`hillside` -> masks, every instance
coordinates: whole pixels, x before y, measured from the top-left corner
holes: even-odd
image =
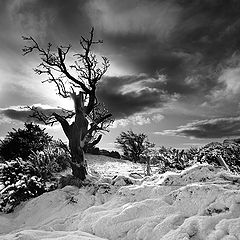
[[[215,240],[219,239],[226,240],[240,240],[240,180],[239,176],[233,176],[219,168],[204,164],[194,166],[179,173],[168,173],[141,178],[138,173],[143,174],[143,167],[139,164],[134,164],[128,161],[118,160],[105,157],[88,155],[89,169],[94,169],[89,181],[97,182],[80,189],[70,186],[47,193],[20,205],[12,214],[0,214],[0,239],[7,240],[13,239],[17,240],[58,239],[78,239],[85,240],[90,239],[94,240],[98,239],[147,240],[154,240],[158,239],[165,240]]]

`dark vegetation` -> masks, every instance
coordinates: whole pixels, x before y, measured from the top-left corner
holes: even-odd
[[[38,196],[45,192],[55,188],[54,183],[47,184],[46,179],[43,179],[40,174],[38,169],[29,161],[24,161],[20,158],[14,159],[16,160],[7,161],[1,166],[0,171],[0,182],[2,182],[4,186],[3,190],[1,191],[0,200],[0,211],[7,213],[12,212],[16,206],[22,202],[34,197]]]
[[[135,133],[131,130],[130,130],[126,132],[122,132],[118,138],[117,136],[116,142],[123,152],[123,157],[132,161],[136,163],[141,161],[141,155],[145,153],[150,148],[152,148],[156,145],[154,144],[149,142],[146,135],[142,133],[138,134]]]
[[[89,149],[85,152],[87,153],[95,155],[102,155],[118,159],[122,158],[121,157],[120,153],[116,151],[110,151],[103,149],[99,149],[98,147],[94,147],[94,148]]]
[[[0,192],[0,210],[7,213],[13,211],[16,206],[23,201],[30,199],[30,198],[38,196],[47,191],[55,189],[57,186],[57,180],[56,173],[64,170],[69,167],[69,160],[71,157],[67,150],[67,146],[59,140],[58,141],[54,140],[42,129],[38,125],[31,123],[25,123],[24,128],[9,132],[3,141],[1,141],[0,148],[1,163],[0,168],[0,182],[3,186],[3,188]]]
[[[41,151],[52,141],[52,137],[48,135],[45,131],[45,129],[41,129],[39,126],[32,123],[25,123],[24,127],[25,128],[16,130],[17,129],[13,129],[13,131],[8,133],[4,140],[1,141],[0,148],[0,155],[3,159],[8,160],[14,159],[18,157],[25,159],[29,156],[32,152]]]
[[[173,148],[165,148],[164,146],[159,149],[154,149],[154,144],[148,142],[146,135],[142,133],[140,134],[136,134],[131,131],[122,132],[118,138],[117,138],[116,142],[123,152],[123,157],[131,161],[136,162],[142,162],[147,164],[147,165],[151,164],[158,165],[159,169],[159,174],[168,171],[180,171],[197,163],[207,163],[213,165],[217,167],[224,167],[225,169],[238,174],[240,173],[240,139],[225,140],[221,143],[216,142],[210,143],[203,147],[199,148],[192,148],[184,150],[181,150]]]

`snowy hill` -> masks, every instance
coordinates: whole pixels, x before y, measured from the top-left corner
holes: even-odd
[[[208,165],[200,165],[194,166],[179,173],[168,173],[141,178],[139,174],[143,173],[143,167],[139,164],[134,164],[127,161],[112,159],[102,156],[87,156],[90,171],[93,167],[98,173],[92,172],[94,176],[90,179],[95,179],[96,183],[80,189],[70,186],[44,194],[25,203],[18,207],[14,213],[0,215],[0,239],[30,240],[45,239],[69,239],[94,240],[98,239],[147,240],[189,240],[240,240],[240,178]]]

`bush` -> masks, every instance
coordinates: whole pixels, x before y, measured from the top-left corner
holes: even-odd
[[[52,137],[50,137],[46,132],[45,134],[45,129],[41,129],[39,126],[32,123],[25,123],[24,128],[25,129],[13,129],[13,131],[8,133],[4,140],[1,141],[0,148],[0,156],[5,160],[11,160],[20,157],[23,159],[27,159],[27,158],[32,152],[41,151],[52,141]]]
[[[29,157],[29,160],[34,166],[38,171],[41,177],[46,180],[52,178],[54,174],[55,173],[60,172],[66,169],[70,166],[69,164],[71,157],[69,153],[64,150],[61,146],[59,146],[57,142],[54,142],[54,143],[50,145],[41,151],[37,151],[36,153],[32,153]]]
[[[162,147],[158,150],[151,151],[151,163],[154,164],[158,164],[159,166],[159,172],[162,173],[168,171],[180,171],[194,164],[196,161],[191,151],[185,150],[180,150],[173,148],[168,148]]]
[[[115,151],[111,151],[109,156],[113,158],[120,159],[121,157],[122,156],[118,153],[120,152]]]
[[[95,148],[87,149],[89,150],[85,153],[87,153],[95,155],[100,155],[100,151],[98,147],[93,147]]]
[[[117,137],[116,142],[123,151],[124,156],[128,159],[134,162],[140,162],[141,158],[141,154],[142,154],[150,148],[154,147],[155,145],[147,140],[147,135],[143,134],[144,133],[137,134],[130,130],[131,131],[123,132],[121,133],[119,137]]]
[[[197,156],[199,162],[201,162],[205,161],[210,164],[217,166],[220,166],[218,159],[219,156],[223,158],[231,171],[234,173],[240,173],[240,145],[237,141],[233,140],[230,140],[226,141],[226,140],[222,143],[221,143],[216,142],[210,143],[201,148]]]
[[[95,148],[89,149],[87,153],[95,155],[102,155],[114,158],[120,159],[121,157],[121,155],[116,151],[110,151],[103,149],[100,150],[98,147],[93,147]]]
[[[63,144],[62,142],[54,141],[52,145],[51,143],[50,146],[46,148],[46,150],[48,153],[50,157],[50,160],[51,158],[53,162],[54,160],[58,166],[58,168],[56,172],[59,172],[65,170],[70,167],[71,157],[70,150],[69,152],[67,145],[63,146]]]
[[[66,169],[69,165],[70,155],[66,148],[67,148],[62,142],[58,141],[52,141],[51,144],[44,148],[43,151],[38,151],[34,152],[29,156],[27,161],[24,161],[20,158],[15,159],[17,160],[7,161],[0,165],[0,183],[2,182],[5,188],[1,191],[0,204],[0,210],[7,213],[12,212],[17,205],[22,202],[34,197],[38,196],[47,191],[54,189],[57,185],[57,181],[55,177],[54,178],[54,173],[59,172]],[[50,184],[49,181],[54,181]],[[51,187],[47,187],[48,184]]]
[[[169,170],[173,171],[182,170],[196,163],[207,163],[217,167],[223,167],[222,163],[219,161],[219,157],[223,159],[226,163],[231,172],[240,174],[240,148],[239,139],[235,140],[226,140],[222,143],[214,142],[210,143],[199,149],[195,148],[191,148],[187,150],[180,150],[172,148],[167,148],[163,147],[159,150],[155,152],[151,162],[159,164],[159,168],[161,173]]]
[[[100,149],[102,150],[99,150],[99,155],[103,155],[109,157],[120,159],[121,157],[121,155],[116,151],[109,151],[104,149]]]
[[[38,196],[47,191],[54,189],[55,185],[53,184],[48,187],[45,181],[40,177],[37,169],[28,161],[24,161],[20,158],[11,161],[7,161],[0,166],[0,181],[5,187],[1,190],[0,201],[0,211],[2,212],[9,213],[13,211],[16,206],[22,202],[34,197]]]

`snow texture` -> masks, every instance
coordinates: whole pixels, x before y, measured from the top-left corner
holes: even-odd
[[[126,165],[121,173],[121,166],[117,167],[116,165],[127,164],[127,162],[115,162],[115,168],[111,173],[110,166],[104,174],[104,165],[107,161],[98,163],[94,159],[96,167],[101,174],[93,173],[97,179],[96,184],[80,189],[70,186],[44,194],[19,206],[14,213],[0,215],[0,240],[10,240],[67,239],[95,240],[100,239],[119,240],[195,240],[240,240],[240,177],[231,175],[223,170],[204,164],[194,166],[179,173],[167,173],[143,178],[139,177],[140,169],[129,163],[129,169]]]

